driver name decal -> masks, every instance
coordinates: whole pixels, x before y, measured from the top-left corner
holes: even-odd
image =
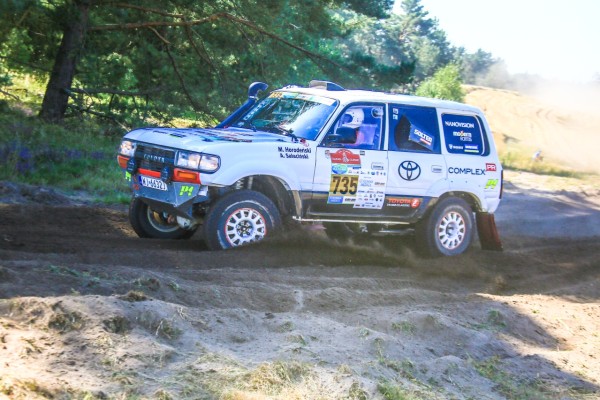
[[[312,153],[312,149],[308,147],[299,147],[297,148],[285,146],[286,147],[278,146],[278,151],[281,159],[308,159],[310,154]]]

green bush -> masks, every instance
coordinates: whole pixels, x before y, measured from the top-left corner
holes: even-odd
[[[460,76],[459,68],[454,64],[450,64],[438,70],[432,77],[425,80],[418,88],[416,92],[418,96],[428,97],[463,102],[464,100],[465,94],[461,86],[462,82]]]

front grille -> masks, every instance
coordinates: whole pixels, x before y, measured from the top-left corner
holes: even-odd
[[[165,166],[174,166],[175,151],[170,149],[163,148],[145,144],[138,144],[135,154],[135,158],[139,160],[139,168],[160,172]]]

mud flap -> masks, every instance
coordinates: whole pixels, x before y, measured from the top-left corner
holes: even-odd
[[[479,212],[476,215],[476,221],[481,247],[483,250],[500,251],[504,250],[496,227],[494,215],[489,213]]]

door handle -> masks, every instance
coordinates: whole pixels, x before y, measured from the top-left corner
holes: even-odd
[[[372,162],[371,167],[372,170],[384,170],[384,164],[379,162]]]

